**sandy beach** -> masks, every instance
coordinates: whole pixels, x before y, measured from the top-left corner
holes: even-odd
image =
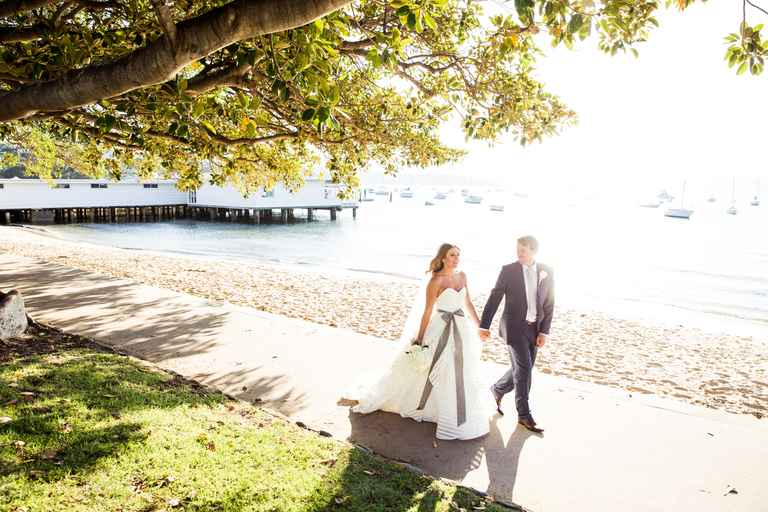
[[[0,251],[120,278],[124,278],[217,301],[224,301],[272,313],[342,328],[388,339],[397,339],[417,286],[413,283],[339,272],[329,273],[275,265],[198,259],[69,242],[48,236],[38,228],[0,227]],[[540,351],[536,366],[539,371],[626,390],[630,393],[654,394],[735,413],[748,414],[761,418],[768,414],[768,339],[706,332],[696,327],[657,325],[619,318],[600,312],[557,307],[549,344]],[[508,361],[503,341],[495,335],[484,347],[484,358],[504,363]],[[472,290],[477,309],[481,310],[486,298],[485,290]]]

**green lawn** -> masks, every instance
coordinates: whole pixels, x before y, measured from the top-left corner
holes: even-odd
[[[39,326],[27,341],[0,343],[0,510],[19,511],[307,511],[343,510],[380,511],[506,510],[468,491],[426,478],[338,441],[320,437],[257,408],[237,402],[166,373],[152,369],[136,360],[107,351],[86,340]]]

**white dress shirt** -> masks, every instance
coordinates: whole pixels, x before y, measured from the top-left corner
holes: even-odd
[[[526,296],[527,304],[527,308],[526,321],[530,323],[536,322],[537,316],[537,297],[538,275],[538,268],[535,262],[530,265],[522,265]]]

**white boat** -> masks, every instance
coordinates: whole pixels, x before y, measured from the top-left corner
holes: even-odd
[[[434,196],[434,199],[439,200],[441,200],[446,199],[447,195],[445,193],[439,192]]]
[[[708,202],[712,203],[716,202],[716,198],[713,196],[711,196],[708,198]]]
[[[493,204],[495,205],[490,205],[490,210],[492,211],[503,212],[505,208],[503,205]]]
[[[674,218],[689,219],[693,211],[688,209],[680,208],[670,208],[665,211],[665,216]]]
[[[760,205],[760,201],[758,197],[759,196],[754,196],[753,200],[750,203],[751,206],[758,206]]]
[[[645,208],[657,208],[662,204],[661,201],[655,200],[650,201],[645,203],[642,203],[638,206]]]
[[[672,218],[689,219],[693,212],[694,211],[684,208],[684,199],[685,195],[686,181],[683,182],[682,190],[680,206],[679,208],[670,208],[666,209],[664,215]],[[662,192],[668,196],[667,191]]]
[[[465,197],[464,202],[470,204],[479,204],[481,203],[483,198],[481,196],[473,195],[469,195]]]
[[[467,196],[469,195],[469,190],[467,189],[461,189],[461,195],[466,197]]]
[[[735,205],[735,176],[732,181],[732,198],[731,205],[726,211],[727,214],[731,215],[735,215],[739,212]]]
[[[374,190],[374,192],[375,195],[389,195],[391,191],[383,187],[381,187]]]
[[[400,197],[403,198],[412,198],[413,196],[413,191],[410,190],[410,189],[406,189],[400,192]]]
[[[670,202],[675,198],[669,194],[668,194],[666,190],[662,190],[662,192],[657,195],[657,199],[658,199],[662,202]]]
[[[426,201],[425,201],[424,205],[427,206],[433,206],[436,204],[428,200]]]

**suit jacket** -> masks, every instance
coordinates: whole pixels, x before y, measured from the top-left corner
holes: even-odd
[[[517,343],[522,339],[523,331],[526,324],[526,317],[528,308],[522,264],[516,262],[502,267],[495,285],[483,310],[480,327],[484,329],[489,329],[502,297],[506,300],[500,324],[500,335],[509,344]],[[537,333],[549,334],[554,310],[554,278],[552,269],[548,266],[537,262],[538,273],[537,278],[537,316],[536,323]]]

